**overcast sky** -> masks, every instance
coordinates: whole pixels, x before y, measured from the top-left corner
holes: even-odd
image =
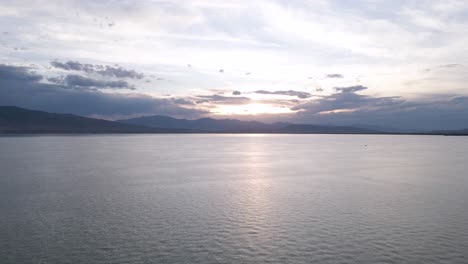
[[[0,1],[0,104],[111,119],[157,114],[188,118],[207,116],[218,118],[226,117],[272,121],[337,124],[364,124],[388,127],[424,129],[468,128],[468,1],[315,0],[222,1],[210,0],[128,0],[98,1],[84,0]]]

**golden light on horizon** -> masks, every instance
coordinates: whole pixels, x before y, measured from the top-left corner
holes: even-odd
[[[254,103],[250,104],[238,105],[221,105],[216,108],[212,110],[212,113],[216,115],[248,115],[269,114],[278,114],[295,113],[287,107],[283,106],[275,106],[270,104]]]

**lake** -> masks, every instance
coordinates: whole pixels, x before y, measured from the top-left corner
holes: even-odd
[[[468,137],[363,135],[177,135],[156,135],[10,136],[0,137],[0,263],[373,263],[468,263]]]

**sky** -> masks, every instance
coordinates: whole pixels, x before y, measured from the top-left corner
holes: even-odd
[[[341,125],[361,125],[400,129],[468,129],[468,1],[388,0],[237,0],[114,0],[110,1],[72,0],[14,0],[0,0],[0,105],[12,105],[44,111],[75,114],[111,120],[151,115],[167,115],[179,118],[231,118],[262,121]]]

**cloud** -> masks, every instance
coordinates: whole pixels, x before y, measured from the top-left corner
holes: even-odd
[[[93,73],[98,74],[103,76],[121,78],[142,79],[145,77],[143,73],[136,72],[135,70],[129,70],[122,67],[115,67],[106,65],[90,64],[83,64],[79,62],[75,61],[60,62],[56,61],[52,61],[50,64],[55,68],[64,70],[69,71],[79,71],[89,73]]]
[[[439,67],[444,68],[451,68],[460,67],[463,65],[459,64],[445,64],[447,65],[442,65]]]
[[[361,95],[351,92],[347,93],[337,93],[327,96],[323,96],[318,99],[312,100],[306,103],[300,104],[292,108],[292,110],[299,111],[297,110],[305,111],[311,114],[315,114],[324,112],[339,111],[354,111],[358,109],[367,108],[371,108],[387,106],[393,106],[396,104],[400,103],[400,98],[396,97],[374,97]]]
[[[331,111],[316,112],[305,109],[297,114],[296,121],[300,122],[315,123],[322,123],[346,125],[365,124],[406,130],[413,129],[421,131],[434,130],[461,129],[468,127],[468,97],[457,97],[447,100],[438,100],[427,102],[411,102],[400,99],[389,100],[376,98],[370,98],[368,104],[364,103],[357,104],[349,103],[357,107],[350,111],[343,111],[342,106],[346,107],[346,103],[342,101],[341,104],[337,104],[330,108]],[[330,102],[319,100],[318,105],[328,104],[330,107]]]
[[[239,91],[234,91],[233,90],[232,95],[241,95],[241,92]]]
[[[99,70],[95,72],[104,76],[108,76],[120,78],[127,78],[140,79],[144,78],[144,74],[143,73],[139,73],[134,70],[127,70],[121,67],[117,67],[105,66],[103,70]]]
[[[358,88],[346,87],[351,89],[340,90],[336,93],[328,96],[323,96],[295,106],[290,109],[298,111],[293,120],[299,123],[322,123],[344,125],[366,124],[401,129],[431,130],[444,129],[460,129],[468,127],[468,97],[461,96],[449,98],[445,100],[436,97],[430,98],[433,100],[421,101],[407,101],[400,97],[382,97],[363,95],[354,93],[364,89],[365,87]]]
[[[89,64],[82,64],[78,62],[68,61],[64,63],[56,61],[53,61],[50,63],[53,67],[69,71],[71,70],[78,71],[92,72],[94,69],[93,65]]]
[[[13,80],[29,82],[34,82],[42,80],[42,76],[28,70],[30,69],[26,67],[19,67],[4,65],[0,65],[0,80]]]
[[[342,78],[345,77],[341,74],[328,74],[324,77],[329,78]]]
[[[182,98],[171,98],[171,99],[175,104],[182,105],[195,105],[195,103],[193,101]]]
[[[362,91],[368,89],[367,87],[360,85],[356,85],[358,86],[341,87],[337,87],[334,89],[338,92],[347,93],[354,93],[360,91]]]
[[[64,83],[71,86],[87,87],[100,88],[124,89],[126,89],[135,90],[136,89],[127,82],[122,80],[114,81],[108,81],[98,80],[81,76],[79,75],[67,75],[64,79]]]
[[[253,93],[260,94],[268,94],[277,95],[296,96],[302,99],[308,98],[312,96],[311,94],[307,92],[290,90],[284,91],[270,91],[262,90],[258,90]]]
[[[177,89],[179,94],[188,94],[187,82],[206,90],[222,86],[227,77],[234,90],[241,89],[246,80],[245,71],[254,72],[248,81],[268,90],[300,89],[305,86],[306,73],[314,72],[319,77],[324,77],[328,72],[331,77],[345,76],[366,73],[371,83],[381,83],[379,89],[395,92],[400,95],[412,93],[453,92],[464,90],[465,80],[457,80],[457,85],[445,86],[445,80],[434,81],[433,88],[421,83],[409,90],[392,84],[415,77],[412,72],[413,63],[409,64],[404,62],[413,61],[423,68],[454,62],[466,64],[467,56],[463,44],[468,39],[464,33],[468,20],[458,16],[466,13],[463,8],[456,8],[459,12],[449,13],[444,9],[434,12],[432,8],[434,1],[428,1],[428,5],[419,5],[412,1],[357,1],[351,5],[348,1],[276,1],[260,0],[249,6],[241,1],[184,1],[185,4],[176,4],[170,1],[116,1],[112,6],[88,1],[55,1],[57,4],[44,5],[37,1],[26,4],[16,1],[2,1],[3,18],[1,30],[11,32],[0,41],[11,47],[28,46],[28,52],[12,55],[9,49],[0,50],[4,58],[17,62],[25,59],[35,63],[57,59],[56,66],[80,70],[80,65],[90,62],[111,61],[144,69],[148,74],[157,73],[168,78],[180,77],[175,83],[158,85]],[[435,31],[414,26],[414,22],[428,19],[442,20],[444,26]],[[285,80],[274,88],[270,86],[272,79]],[[287,85],[296,82],[296,74],[301,74],[302,81],[296,86]],[[112,70],[105,76],[123,76]],[[226,71],[223,80],[218,72],[222,67]],[[81,68],[94,72],[93,64]],[[417,10],[416,14],[407,14],[404,10]],[[167,68],[161,70],[162,66],[174,67],[165,75]],[[59,15],[71,12],[74,17]],[[187,63],[195,66],[188,70]],[[316,82],[322,82],[324,78],[317,78]],[[115,20],[116,26],[108,28]]]
[[[237,97],[223,96],[215,94],[213,95],[199,95],[195,97],[196,103],[199,104],[207,103],[212,104],[217,104],[222,105],[220,104],[228,105],[232,105],[247,104],[251,102],[251,99],[247,97],[241,97],[235,96]]]
[[[175,116],[173,117],[194,118],[203,116],[208,113],[203,110],[183,107],[180,101],[175,101],[171,99],[157,98],[148,95],[132,93],[105,93],[97,90],[85,89],[77,89],[67,84],[45,83],[41,83],[42,76],[29,72],[27,68],[4,65],[0,65],[0,105],[12,105],[32,109],[62,113],[69,113],[87,116],[97,116],[105,118],[109,118],[118,117],[119,118],[154,114]]]

